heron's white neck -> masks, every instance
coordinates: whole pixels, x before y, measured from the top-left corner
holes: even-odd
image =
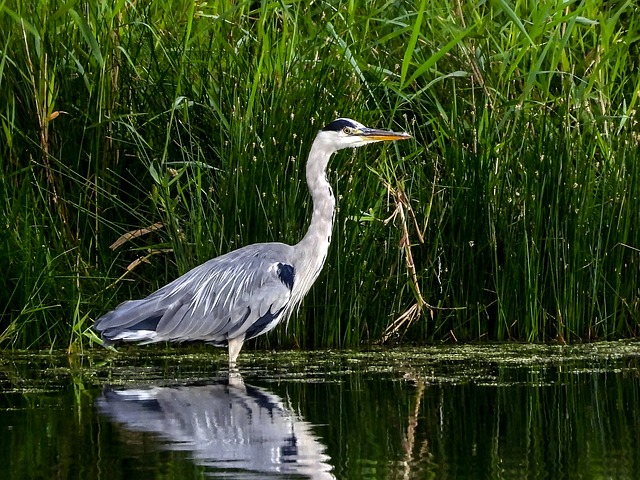
[[[306,167],[306,179],[313,203],[313,211],[310,224],[307,232],[303,239],[295,246],[299,259],[296,268],[298,277],[296,281],[300,290],[294,293],[304,296],[320,273],[326,259],[330,242],[335,212],[335,197],[326,176],[326,170],[328,162],[335,149],[324,141],[320,133],[312,145]]]

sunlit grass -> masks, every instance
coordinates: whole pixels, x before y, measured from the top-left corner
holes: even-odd
[[[378,340],[449,341],[497,339],[573,341],[636,335],[640,316],[640,267],[638,132],[638,15],[632,4],[501,2],[472,4],[418,2],[414,10],[400,3],[304,2],[100,2],[69,4],[47,1],[31,5],[11,1],[0,8],[0,135],[2,243],[0,338],[6,346],[80,345],[89,339],[92,320],[127,298],[145,295],[205,260],[248,243],[266,241],[297,242],[303,235],[311,211],[302,168],[316,130],[337,116],[348,116],[376,127],[410,131],[417,140],[337,154],[329,174],[340,203],[326,270],[294,319],[260,343],[317,347],[353,346]]]

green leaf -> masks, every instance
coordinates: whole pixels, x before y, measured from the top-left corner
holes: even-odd
[[[73,9],[69,9],[69,13],[75,21],[79,28],[83,37],[90,48],[92,55],[98,63],[100,67],[104,67],[104,60],[99,47],[97,40],[85,18],[81,16]]]
[[[469,27],[461,32],[449,42],[430,57],[416,70],[406,83],[402,83],[403,86],[410,84],[419,77],[433,67],[433,65],[467,36],[474,30],[474,27]]]
[[[408,70],[411,63],[418,39],[420,34],[424,13],[426,6],[426,0],[422,0],[420,7],[417,13],[417,17],[406,49],[405,50],[401,71],[401,78],[400,82],[401,86],[405,86],[405,81]]]

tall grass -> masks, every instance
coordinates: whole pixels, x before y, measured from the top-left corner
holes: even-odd
[[[640,268],[638,133],[638,15],[632,2],[505,2],[466,4],[459,2],[340,2],[63,2],[42,0],[34,3],[6,2],[0,7],[0,143],[2,220],[0,339],[9,347],[82,346],[95,339],[90,329],[93,320],[124,299],[144,295],[209,258],[254,241],[299,241],[311,212],[302,168],[316,130],[337,116],[349,116],[368,124],[413,132],[416,142],[337,155],[329,175],[340,201],[333,243],[325,270],[295,319],[261,342],[309,347],[353,346],[367,341],[512,339],[568,341],[636,335],[640,318]]]

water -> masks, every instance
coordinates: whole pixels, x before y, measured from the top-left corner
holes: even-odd
[[[640,342],[613,342],[569,347],[516,345],[449,346],[355,352],[247,353],[242,355],[242,378],[227,378],[224,357],[216,349],[171,349],[125,348],[117,354],[100,349],[85,356],[27,353],[3,353],[0,357],[0,479],[61,478],[65,479],[318,478],[372,479],[419,478],[610,478],[615,479],[640,478]]]

